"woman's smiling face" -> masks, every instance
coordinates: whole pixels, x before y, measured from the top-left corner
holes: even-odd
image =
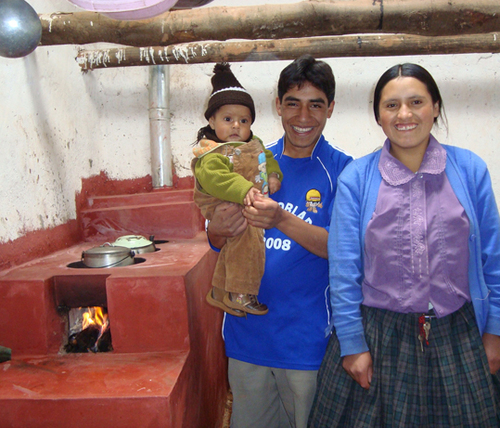
[[[432,98],[425,84],[413,77],[400,76],[388,82],[382,90],[379,105],[379,118],[378,122],[391,143],[391,152],[396,158],[401,159],[398,155],[404,152],[405,156],[413,152],[418,153],[423,153],[427,147],[434,122],[439,114],[439,102],[433,103]]]

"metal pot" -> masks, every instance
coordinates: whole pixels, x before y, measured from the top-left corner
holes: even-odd
[[[135,253],[128,248],[121,246],[117,246],[107,243],[82,252],[81,262],[87,267],[94,268],[106,268],[122,266],[127,266],[133,264]]]
[[[126,247],[134,251],[136,254],[143,253],[155,252],[156,248],[154,242],[154,238],[152,235],[149,240],[143,236],[137,235],[127,235],[118,238],[113,244],[113,245]]]

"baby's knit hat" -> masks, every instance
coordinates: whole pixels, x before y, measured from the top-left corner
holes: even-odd
[[[214,74],[211,80],[213,88],[213,90],[209,100],[207,109],[205,113],[205,117],[208,121],[216,111],[216,110],[224,105],[230,104],[243,105],[249,108],[251,113],[253,123],[255,119],[255,109],[253,100],[249,93],[244,89],[233,74],[228,63],[217,63],[213,69]]]

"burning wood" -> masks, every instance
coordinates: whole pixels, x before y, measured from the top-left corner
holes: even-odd
[[[69,337],[68,342],[65,346],[66,352],[71,353],[100,352],[107,352],[112,350],[110,329],[108,316],[106,310],[100,307],[90,307],[88,308],[78,308],[70,309],[68,314],[69,324]]]

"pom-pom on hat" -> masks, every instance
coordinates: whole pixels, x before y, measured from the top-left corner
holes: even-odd
[[[230,69],[230,65],[227,63],[217,63],[213,69],[214,74],[211,80],[213,88],[213,90],[209,100],[207,109],[205,113],[205,117],[208,121],[216,111],[218,109],[224,105],[232,104],[243,105],[249,108],[251,113],[253,123],[255,119],[255,109],[253,100],[249,93],[246,91],[238,81]]]

